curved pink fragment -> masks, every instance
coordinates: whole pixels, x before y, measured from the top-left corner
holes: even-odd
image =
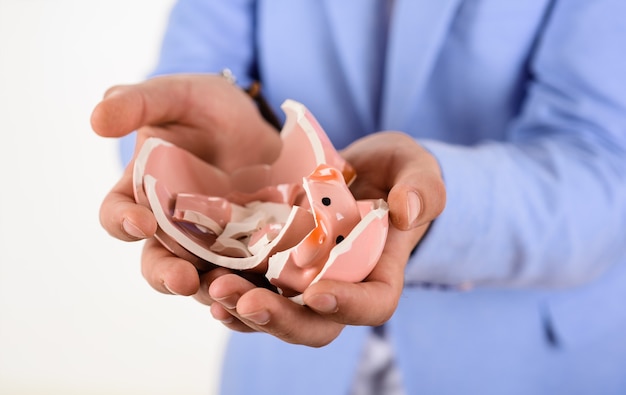
[[[327,164],[337,169],[342,173],[347,184],[353,180],[356,174],[354,170],[337,152],[318,122],[305,106],[292,100],[286,100],[281,107],[286,115],[286,121],[280,133],[284,143],[279,157],[272,167],[272,184],[291,183],[300,183],[302,178],[312,173],[319,164]]]
[[[267,276],[271,283],[279,288],[286,295],[303,292],[317,274],[322,270],[332,249],[343,241],[361,219],[359,208],[353,196],[349,190],[341,173],[336,169],[324,164],[318,166],[304,181],[304,187],[307,193],[307,197],[315,218],[315,228],[297,245],[286,251],[280,252],[270,258]]]
[[[294,184],[281,184],[263,187],[254,192],[250,193],[241,192],[236,190],[229,193],[226,198],[233,203],[241,205],[255,201],[281,203],[292,205],[302,205],[302,203],[305,198],[305,192],[301,184]]]
[[[312,284],[322,279],[339,280],[349,282],[363,281],[373,269],[381,255],[385,244],[388,230],[388,206],[383,199],[372,201],[359,201],[359,205],[365,213],[362,219],[341,244],[337,245],[329,254],[329,258],[321,272],[311,283]]]
[[[248,242],[248,248],[253,254],[257,254],[261,247],[267,244],[274,240],[278,236],[285,225],[284,223],[270,223],[265,225],[252,234]]]
[[[175,196],[180,193],[187,193],[200,194],[209,196],[222,197],[232,190],[231,183],[229,175],[205,162],[187,151],[161,139],[151,138],[145,141],[135,160],[133,177],[135,197],[137,203],[150,207],[146,197],[143,184],[145,176],[149,175],[159,180],[165,185],[170,193]]]
[[[230,220],[232,211],[231,204],[227,199],[219,197],[188,193],[179,193],[176,197],[174,211],[172,215],[173,219],[178,221],[192,223],[207,229],[214,234],[219,235]]]

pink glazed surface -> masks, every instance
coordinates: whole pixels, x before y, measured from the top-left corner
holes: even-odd
[[[281,133],[283,148],[279,157],[273,164],[253,166],[228,174],[164,140],[151,138],[144,143],[135,161],[134,184],[136,202],[152,209],[159,227],[155,237],[174,254],[193,263],[201,270],[210,268],[211,264],[239,270],[263,273],[280,293],[300,303],[299,295],[313,283],[325,278],[354,282],[362,281],[371,271],[382,253],[388,230],[388,205],[382,200],[356,201],[347,187],[356,175],[353,169],[337,152],[316,119],[302,104],[287,99],[282,107],[287,117]]]

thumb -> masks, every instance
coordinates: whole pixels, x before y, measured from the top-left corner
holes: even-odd
[[[428,170],[424,169],[408,169],[400,172],[397,176],[393,186],[389,192],[388,199],[390,217],[392,225],[401,230],[409,230],[428,223],[435,219],[443,210],[445,206],[446,196],[445,186],[441,177],[439,171]]]
[[[102,101],[96,105],[91,116],[91,124],[94,131],[104,137],[121,137],[143,126],[160,124],[180,120],[189,110],[189,98],[192,94],[191,78],[173,77],[166,76],[154,78],[134,85],[120,85],[112,87],[106,92]]]

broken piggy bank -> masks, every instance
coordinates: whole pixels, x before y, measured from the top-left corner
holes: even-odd
[[[156,238],[172,253],[195,264],[201,270],[209,268],[211,264],[237,270],[264,274],[277,291],[301,304],[301,295],[308,286],[322,279],[330,279],[354,282],[361,281],[370,273],[382,253],[388,231],[388,206],[384,200],[355,200],[347,186],[356,176],[353,169],[336,151],[325,133],[313,116],[302,104],[287,99],[282,106],[286,114],[286,121],[281,132],[283,146],[279,157],[273,164],[250,166],[228,174],[174,145],[158,138],[151,138],[145,141],[135,160],[133,178],[136,201],[152,210],[158,223]]]

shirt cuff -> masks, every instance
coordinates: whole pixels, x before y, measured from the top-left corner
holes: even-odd
[[[446,190],[446,206],[441,215],[432,223],[428,232],[410,259],[406,272],[406,284],[431,284],[458,289],[467,289],[472,287],[474,268],[464,267],[468,257],[476,253],[476,238],[481,236],[481,229],[487,225],[485,219],[489,211],[489,198],[484,189],[485,185],[484,176],[480,178],[480,168],[485,162],[478,153],[476,148],[449,144],[431,140],[420,141],[420,143],[436,157],[441,168]]]

